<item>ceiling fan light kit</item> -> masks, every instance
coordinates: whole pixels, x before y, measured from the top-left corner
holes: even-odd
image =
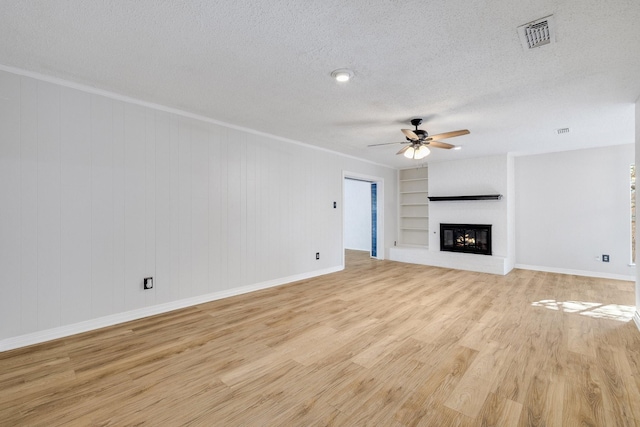
[[[411,159],[419,160],[424,158],[430,154],[430,151],[428,147],[424,145],[421,145],[416,148],[412,146],[408,147],[409,148],[405,151],[404,151],[403,155],[408,158]]]
[[[427,131],[417,128],[422,122],[422,118],[413,118],[410,123],[416,128],[414,130],[404,129],[400,130],[405,136],[406,141],[400,142],[376,144],[369,145],[369,147],[376,146],[398,144],[411,144],[399,150],[396,154],[398,155],[402,154],[409,159],[421,160],[430,154],[430,148],[456,149],[457,150],[461,148],[451,144],[439,141],[441,139],[455,137],[469,134],[471,132],[465,129],[433,135],[429,135]]]

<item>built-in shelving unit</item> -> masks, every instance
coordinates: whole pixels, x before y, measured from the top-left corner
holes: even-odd
[[[429,204],[428,195],[428,171],[426,167],[419,168],[400,170],[399,175],[399,245],[412,246],[427,247],[429,238],[428,231]]]

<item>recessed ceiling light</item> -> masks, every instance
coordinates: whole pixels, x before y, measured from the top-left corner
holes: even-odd
[[[452,148],[455,150],[461,150],[462,148],[463,147],[459,145]]]
[[[350,69],[342,68],[344,69],[339,69],[332,71],[331,75],[336,81],[341,82],[346,82],[350,80],[354,75],[353,71],[349,70]]]

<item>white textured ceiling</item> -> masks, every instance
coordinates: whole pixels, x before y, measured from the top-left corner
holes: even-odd
[[[472,134],[447,141],[464,146],[460,151],[434,149],[428,162],[506,153],[536,153],[634,142],[634,102],[640,94],[640,0],[461,0],[435,1],[365,0],[279,1],[245,0],[225,1],[107,0],[99,1],[1,0],[0,5],[0,64],[56,77],[203,115],[211,118],[401,168],[410,167],[415,162],[394,154],[401,146],[365,148],[369,144],[404,140],[399,128],[410,128],[409,119],[418,116],[426,118],[422,127],[432,134],[467,128]],[[557,30],[555,44],[525,52],[521,46],[516,27],[553,13]],[[347,84],[338,84],[329,77],[331,70],[344,67],[353,69],[356,77]],[[557,135],[555,129],[569,127],[569,134]]]

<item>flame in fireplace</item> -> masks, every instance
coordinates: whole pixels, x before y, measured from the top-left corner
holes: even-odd
[[[464,234],[457,237],[456,242],[457,244],[462,245],[475,245],[476,241],[475,236],[473,237],[468,234]]]

